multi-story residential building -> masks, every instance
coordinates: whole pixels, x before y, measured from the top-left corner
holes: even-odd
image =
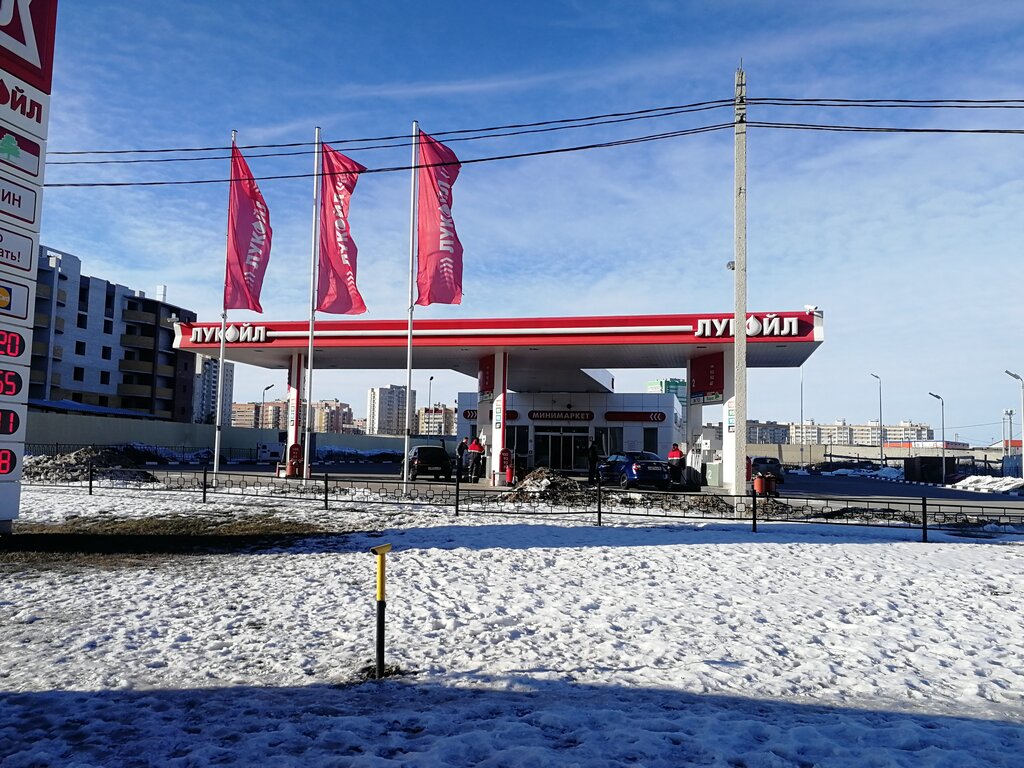
[[[339,433],[351,431],[352,419],[352,410],[349,404],[335,400],[314,401],[313,408],[313,431],[323,433]]]
[[[220,366],[217,358],[201,355],[197,359],[197,371],[194,389],[193,408],[193,419],[195,423],[216,424],[216,408],[218,392],[218,382]],[[233,405],[232,401],[233,393],[234,363],[225,360],[222,407],[221,412],[221,424],[232,424]]]
[[[147,298],[143,292],[81,273],[81,260],[73,255],[42,246],[39,257],[29,395],[31,407],[122,414],[126,412],[161,419],[188,422],[193,421],[193,392],[195,381],[195,355],[173,349],[174,322],[196,320],[196,313],[166,302],[162,290],[156,299]]]
[[[368,390],[367,405],[366,434],[385,434],[394,435],[405,434],[406,404],[406,387],[394,385],[386,387],[376,387]],[[415,411],[416,391],[412,390],[410,408]]]
[[[450,435],[455,434],[456,424],[456,412],[454,408],[438,404],[431,407],[417,409],[417,433],[421,435]]]
[[[687,384],[685,379],[675,378],[653,380],[646,383],[646,392],[651,393],[671,393],[675,394],[680,403],[685,406],[687,403]]]
[[[791,425],[786,423],[778,423],[773,421],[761,422],[754,420],[747,420],[747,442],[757,444],[780,444],[789,442]]]
[[[287,428],[288,422],[289,406],[287,400],[276,400],[263,403],[262,409],[257,405],[259,427],[265,429],[272,429],[283,430]],[[305,424],[304,413],[304,408],[300,407],[299,411],[300,426]]]
[[[880,438],[886,442],[899,442],[929,440],[933,439],[933,430],[929,425],[907,421],[901,421],[895,425],[883,425],[880,431],[878,420],[871,420],[866,424],[850,425],[842,418],[831,424],[817,424],[812,420],[808,420],[804,425],[794,424],[790,426],[790,443],[846,445],[879,445]]]
[[[238,402],[230,404],[230,423],[232,427],[275,429],[282,431],[287,423],[288,403],[283,401],[267,401],[262,403],[250,402]]]
[[[232,427],[253,428],[257,428],[260,412],[260,404],[256,403],[231,403],[231,412],[230,423]]]
[[[831,424],[819,424],[812,420],[806,420],[804,424],[748,421],[748,443],[759,444],[789,444],[826,445],[878,445],[879,434],[878,421],[874,420],[862,425],[849,425],[842,418]],[[884,425],[882,431],[886,443],[932,440],[934,435],[931,426],[902,420],[896,425]],[[722,441],[722,427],[720,423],[714,424],[708,423],[703,426],[702,432],[705,438]]]

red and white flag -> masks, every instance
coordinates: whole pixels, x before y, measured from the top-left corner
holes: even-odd
[[[246,309],[263,312],[259,300],[264,276],[270,257],[272,233],[268,208],[243,156],[233,143],[232,147],[228,221],[228,235],[224,300],[224,309]]]
[[[357,262],[357,247],[352,239],[348,220],[351,196],[357,184],[359,172],[366,170],[364,166],[340,153],[326,144],[322,144],[322,185],[320,219],[319,269],[317,291],[317,310],[335,314],[360,314],[367,310],[356,284]]]
[[[461,168],[458,159],[451,150],[425,133],[421,133],[419,147],[419,179],[417,237],[418,242],[417,305],[444,304],[461,304],[462,293],[463,249],[456,232],[451,210],[453,202],[452,189]]]

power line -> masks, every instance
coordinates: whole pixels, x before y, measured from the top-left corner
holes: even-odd
[[[1024,109],[1024,99],[863,99],[764,97],[747,99],[749,105],[773,106],[908,109]],[[567,118],[475,128],[432,132],[435,137],[454,137],[468,134],[561,125],[572,127],[570,123],[583,123],[609,119],[608,122],[619,122],[608,118],[624,118],[647,115],[653,117],[663,116],[655,113],[678,114],[685,112],[726,107],[735,103],[732,99],[713,100],[572,118]],[[204,147],[98,150],[50,151],[49,156],[173,153],[228,151],[231,146],[208,146]],[[354,144],[413,139],[411,133],[385,136],[330,140],[326,143],[346,146]],[[279,143],[238,145],[238,149],[276,149],[313,146],[313,142]],[[270,154],[254,156],[276,156]]]
[[[648,114],[567,125],[562,125],[485,134],[474,136],[455,137],[446,139],[447,144],[463,142],[583,128],[695,113],[730,106],[731,102],[724,104],[681,108],[656,114]],[[131,159],[48,161],[46,166],[69,165],[142,164],[225,160],[230,159],[230,155],[217,155],[213,156],[176,158],[141,158]],[[326,141],[330,145],[343,148],[348,152],[353,152],[413,146],[413,141],[357,147],[346,147],[346,141]],[[317,150],[313,148],[295,151],[262,153],[246,153],[247,159],[252,158],[311,155]],[[364,141],[359,139],[350,142]]]
[[[853,108],[915,109],[1024,109],[1024,100],[1015,99],[993,100],[957,99],[918,100],[902,99],[851,99],[829,98],[798,98],[769,97],[765,98],[748,98],[748,104],[772,106],[807,106]]]
[[[1015,135],[1024,134],[1024,129],[988,129],[966,128],[923,128],[845,125],[798,123],[784,123],[753,121],[747,121],[750,127],[816,131],[847,132],[882,133],[957,134],[974,134]]]
[[[430,133],[436,137],[447,137],[473,133],[478,133],[565,124],[639,115],[650,115],[654,113],[681,110],[698,110],[695,108],[715,108],[734,104],[731,98],[709,101],[695,102],[688,104],[664,106],[624,112],[615,112],[576,118],[565,118],[527,123],[511,124],[482,128],[452,130]],[[50,155],[91,155],[229,151],[231,146],[102,150],[56,151],[49,152]],[[341,145],[410,139],[414,138],[412,134],[399,134],[397,135],[329,141],[325,143]],[[313,146],[313,142],[293,142],[287,143],[237,145],[239,149],[265,149]]]
[[[458,164],[463,165],[566,153],[630,145],[717,131],[734,127],[733,122],[682,130],[577,146],[465,159]],[[45,188],[139,187],[168,186],[227,183],[233,179],[208,179],[136,182],[90,182],[68,183],[45,183]],[[448,163],[435,163],[422,165],[411,165],[371,168],[358,172],[359,175],[413,170],[419,168],[452,165]],[[256,181],[311,178],[316,174],[310,173],[301,173],[250,177]]]
[[[748,121],[747,127],[789,130],[866,133],[1011,135],[1024,135],[1024,129],[952,128],[925,128],[799,123],[787,123],[760,121]],[[482,157],[462,160],[462,164],[468,164],[540,156],[614,147],[700,134],[729,128],[734,126],[732,122],[611,141],[560,148]],[[165,181],[135,182],[96,182],[48,183],[43,186],[49,188],[102,187],[167,186],[226,183],[231,179],[218,178]],[[300,173],[252,177],[256,180],[276,180],[310,178],[313,173]],[[362,174],[402,171],[424,166],[404,165],[366,169]]]

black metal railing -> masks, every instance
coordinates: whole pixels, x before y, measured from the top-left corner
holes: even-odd
[[[127,468],[89,465],[65,473],[49,472],[37,478],[26,474],[22,485],[75,488],[89,494],[130,490],[175,493],[195,493],[203,503],[211,496],[261,497],[322,503],[325,510],[345,504],[433,505],[454,508],[455,512],[513,516],[566,518],[603,523],[655,522],[709,520],[749,523],[756,532],[760,523],[798,523],[916,529],[925,542],[930,531],[937,530],[973,536],[1013,533],[1024,535],[1024,505],[956,501],[932,498],[777,497],[735,496],[715,493],[642,491],[583,485],[558,493],[489,487],[458,482],[405,481],[397,477],[366,478],[347,475],[315,474],[308,479],[284,478],[268,473],[213,472],[208,468],[165,467]]]

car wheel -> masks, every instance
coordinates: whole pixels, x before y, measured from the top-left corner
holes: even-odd
[[[625,474],[622,474],[619,479],[619,486],[624,490],[629,490],[632,486],[628,478]]]
[[[411,481],[415,481],[417,477],[416,473],[412,472],[409,476],[409,480]]]
[[[440,480],[440,475],[438,474],[434,474],[433,476],[433,480],[436,482]]]
[[[452,474],[450,472],[445,475],[445,481],[447,482],[451,482],[452,478]]]

